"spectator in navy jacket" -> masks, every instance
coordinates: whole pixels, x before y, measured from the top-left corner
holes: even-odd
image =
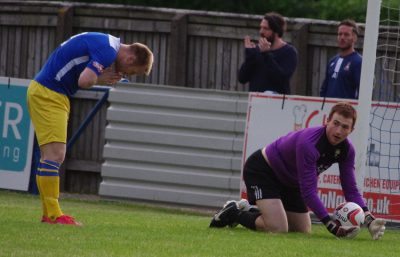
[[[261,21],[258,42],[252,42],[249,36],[244,37],[245,55],[245,60],[239,71],[239,82],[243,84],[249,83],[249,91],[258,92],[271,91],[282,94],[290,94],[290,79],[296,69],[297,63],[297,50],[282,39],[286,25],[284,18],[278,13],[271,12],[266,14]]]
[[[348,19],[341,22],[338,27],[337,42],[339,49],[339,53],[330,60],[327,67],[325,78],[321,87],[320,96],[324,97],[328,97],[352,99],[358,99],[362,61],[362,57],[354,48],[359,32],[358,28],[355,22]]]

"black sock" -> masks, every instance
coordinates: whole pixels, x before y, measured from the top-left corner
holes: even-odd
[[[238,216],[238,223],[245,227],[250,229],[252,230],[256,230],[256,225],[255,223],[256,219],[262,214],[259,212],[241,211]]]

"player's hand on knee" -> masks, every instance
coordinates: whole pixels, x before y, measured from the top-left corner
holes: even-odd
[[[357,236],[360,231],[360,227],[358,226],[343,226],[337,221],[331,220],[325,224],[329,232],[330,232],[334,235],[339,238],[352,238],[356,236]]]
[[[370,213],[368,213],[365,217],[365,223],[364,223],[368,228],[370,234],[373,240],[377,240],[381,238],[384,234],[386,221],[382,219],[378,218],[376,218]]]

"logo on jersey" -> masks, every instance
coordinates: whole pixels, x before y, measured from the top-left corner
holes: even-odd
[[[102,73],[104,69],[104,66],[99,63],[95,61],[93,61],[93,65],[97,70],[99,73]]]
[[[327,170],[331,165],[329,164],[321,164],[317,166],[317,173],[318,175]]]
[[[347,64],[343,69],[345,71],[349,71],[350,70],[350,66],[351,64],[349,61]]]
[[[340,149],[336,149],[334,154],[334,158],[337,159],[339,158],[337,157],[339,157],[341,152]]]

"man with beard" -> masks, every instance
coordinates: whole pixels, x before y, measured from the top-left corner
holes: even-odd
[[[260,37],[258,42],[252,42],[249,36],[244,37],[245,55],[245,60],[240,69],[238,75],[240,84],[249,83],[249,91],[258,92],[271,91],[282,94],[290,94],[290,79],[296,69],[297,63],[297,50],[282,39],[286,27],[286,23],[283,17],[279,13],[271,12],[265,15],[260,24],[260,28],[259,33]]]
[[[353,99],[358,99],[362,61],[362,57],[354,48],[359,33],[357,25],[353,20],[346,19],[341,22],[338,27],[337,42],[339,49],[339,53],[330,60],[327,67],[325,78],[321,87],[320,94],[321,97],[329,97]]]

